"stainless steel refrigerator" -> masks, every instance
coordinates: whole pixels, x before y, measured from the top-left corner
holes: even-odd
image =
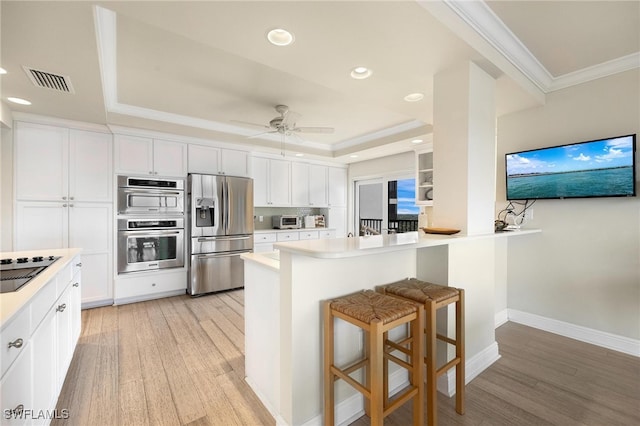
[[[195,296],[244,286],[244,269],[240,254],[253,251],[253,180],[249,178],[233,177],[218,175],[188,174],[188,211],[188,237],[190,241],[188,293]]]

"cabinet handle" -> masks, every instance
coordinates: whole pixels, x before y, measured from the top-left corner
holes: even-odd
[[[79,282],[77,282],[73,284],[73,287],[79,287]]]
[[[69,207],[74,207],[74,204],[69,204]]]
[[[61,304],[63,305],[58,305],[58,307],[56,309],[57,312],[63,312],[66,308],[66,304]]]
[[[8,344],[8,348],[14,347],[15,348],[20,348],[22,347],[24,342],[22,338],[19,338],[12,342],[9,342]]]
[[[77,267],[82,267],[82,263],[80,262],[75,265]]]
[[[69,197],[69,200],[74,200],[74,197]]]
[[[66,203],[61,206],[66,207],[67,207],[67,204]]]
[[[68,197],[64,196],[63,195],[62,200],[67,200],[67,198]]]

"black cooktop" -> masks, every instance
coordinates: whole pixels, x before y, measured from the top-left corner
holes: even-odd
[[[6,293],[16,291],[26,284],[32,279],[61,257],[59,256],[38,256],[34,257],[24,257],[0,259],[0,293]]]

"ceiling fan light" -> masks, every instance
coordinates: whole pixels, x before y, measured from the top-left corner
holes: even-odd
[[[363,66],[360,66],[353,68],[350,74],[352,78],[357,79],[365,79],[371,76],[373,72],[369,69]]]
[[[274,45],[279,46],[288,46],[294,42],[294,35],[285,29],[278,28],[272,30],[268,32],[267,37],[268,41]]]
[[[420,93],[411,93],[404,97],[404,100],[408,102],[416,102],[421,100],[424,98],[424,94]]]
[[[0,75],[5,74],[7,74],[7,71],[3,68],[0,67]]]
[[[22,105],[31,105],[31,102],[27,100],[21,98],[11,97],[7,97],[7,100],[10,102]]]

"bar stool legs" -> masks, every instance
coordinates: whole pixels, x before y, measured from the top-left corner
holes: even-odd
[[[371,425],[383,425],[383,419],[409,400],[413,398],[413,425],[422,426],[424,421],[423,405],[424,387],[422,372],[424,356],[423,347],[423,320],[424,308],[420,305],[370,291],[365,291],[324,302],[324,425],[331,426],[335,424],[335,399],[334,382],[341,378],[365,396],[365,410],[371,420]],[[365,357],[347,368],[340,368],[335,365],[334,348],[334,318],[338,318],[361,328],[365,334]],[[410,385],[390,403],[388,396],[388,365],[389,360],[408,370],[410,377]],[[398,343],[388,339],[388,331],[404,324],[409,326],[409,335]],[[363,367],[365,371],[364,385],[349,375]],[[401,359],[393,354],[396,350],[407,356],[408,360]]]
[[[465,382],[464,305],[464,290],[432,284],[414,279],[409,279],[378,287],[379,292],[406,300],[424,304],[425,310],[425,329],[426,351],[425,355],[426,375],[427,425],[432,426],[437,425],[437,378],[455,366],[456,370],[456,412],[462,415],[465,411],[464,402]],[[448,306],[455,302],[456,322],[456,339],[437,333],[437,327],[436,314],[438,309]],[[454,358],[441,367],[437,368],[437,339],[455,346],[456,354]]]

